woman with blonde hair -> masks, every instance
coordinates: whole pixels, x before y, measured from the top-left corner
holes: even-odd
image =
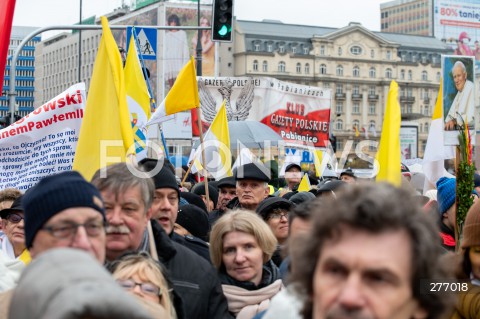
[[[170,293],[172,290],[166,276],[166,270],[160,263],[156,261],[146,252],[130,253],[124,255],[112,263],[109,267],[115,280],[124,288],[133,294],[141,298],[158,303],[163,306],[172,319],[176,319],[177,317],[173,301],[173,297]]]
[[[271,298],[283,288],[278,269],[271,260],[272,255],[276,248],[277,241],[270,228],[255,212],[247,210],[238,210],[228,212],[219,219],[213,227],[210,237],[210,249],[211,261],[218,271],[224,293],[227,298],[229,310],[237,319],[251,319],[258,313],[268,308]]]

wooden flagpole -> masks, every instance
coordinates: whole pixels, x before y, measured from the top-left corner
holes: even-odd
[[[208,205],[210,201],[209,195],[208,184],[208,172],[206,169],[206,160],[204,144],[203,135],[203,131],[201,119],[201,109],[199,106],[197,109],[197,120],[199,128],[200,144],[201,147],[202,165],[204,176],[204,182],[206,198],[207,208],[208,210]]]

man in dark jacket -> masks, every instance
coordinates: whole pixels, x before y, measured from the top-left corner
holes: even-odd
[[[236,197],[236,184],[235,177],[231,176],[230,177],[226,177],[218,181],[217,186],[219,190],[218,200],[216,209],[209,213],[209,222],[211,227],[227,210],[227,205],[232,199]]]
[[[205,260],[187,248],[171,240],[163,228],[174,229],[170,221],[173,216],[170,211],[168,216],[159,222],[152,220],[153,240],[148,237],[147,226],[153,211],[151,207],[153,201],[170,202],[177,205],[179,200],[178,191],[167,193],[156,194],[154,199],[155,186],[149,174],[140,171],[126,163],[120,163],[106,167],[106,178],[100,178],[100,170],[94,175],[92,182],[100,191],[105,202],[107,220],[109,224],[107,231],[107,260],[113,260],[130,250],[143,251],[152,251],[152,244],[156,245],[155,251],[158,253],[159,259],[166,267],[168,271],[175,290],[182,299],[184,307],[185,318],[231,318],[228,312],[227,303],[214,268]],[[165,168],[161,168],[160,176],[168,176],[167,172],[172,173]],[[161,211],[162,217],[166,216],[165,211]]]
[[[269,177],[270,171],[261,163],[249,163],[238,167],[234,172],[234,176],[236,181],[236,188],[237,196],[226,205],[228,209],[242,208],[255,211],[259,203],[269,195],[269,188],[268,183],[270,179]]]
[[[151,218],[158,221],[169,237],[176,242],[190,249],[210,262],[209,249],[208,245],[202,240],[193,236],[182,236],[174,232],[174,225],[178,217],[180,193],[175,176],[165,165],[157,174],[153,169],[158,165],[162,164],[154,159],[146,159],[141,162],[142,168],[147,172],[151,172],[155,188],[153,202],[151,208],[152,215]]]

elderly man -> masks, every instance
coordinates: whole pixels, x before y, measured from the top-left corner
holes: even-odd
[[[255,211],[260,202],[266,198],[269,194],[269,188],[268,184],[269,180],[269,170],[261,163],[249,163],[238,167],[235,171],[234,175],[236,182],[236,190],[237,196],[226,205],[228,209],[242,208]]]
[[[461,61],[457,61],[452,68],[452,73],[453,79],[457,93],[453,101],[445,120],[445,130],[455,130],[461,128],[458,126],[464,126],[466,123],[473,128],[474,122],[474,85],[471,81],[467,80],[467,73],[465,65]]]
[[[431,294],[425,292],[428,287],[422,287],[422,283],[428,286],[428,281],[437,278],[447,278],[440,261],[441,249],[437,240],[437,230],[413,199],[412,194],[387,184],[377,184],[355,185],[340,192],[337,199],[322,199],[322,204],[314,207],[312,213],[312,230],[307,236],[300,238],[290,248],[295,264],[292,270],[291,283],[296,287],[303,298],[303,318],[394,318],[398,319],[425,318],[440,318],[451,309],[451,295],[435,293]]]
[[[105,228],[105,212],[100,193],[93,185],[89,183],[77,172],[65,172],[43,178],[37,185],[28,190],[22,198],[22,204],[24,211],[25,244],[33,259],[44,252],[59,247],[68,247],[83,250],[91,255],[103,265],[105,258],[105,245],[106,241]],[[0,318],[7,318],[8,306],[13,290],[0,294]]]
[[[109,225],[107,229],[107,260],[112,261],[128,251],[147,251],[151,245],[151,240],[148,235],[147,224],[153,214],[160,224],[156,220],[152,220],[153,240],[160,260],[168,270],[175,290],[179,294],[183,301],[184,308],[176,311],[185,313],[185,318],[230,318],[227,307],[227,303],[214,268],[205,260],[193,252],[170,239],[165,231],[172,232],[178,207],[179,196],[175,178],[168,168],[163,166],[155,178],[155,182],[163,182],[163,186],[156,189],[154,182],[147,173],[140,171],[127,163],[118,163],[99,170],[93,175],[92,182],[98,189],[104,198],[107,220]],[[158,208],[153,208],[152,202],[157,202]],[[105,170],[105,177],[101,177],[101,170]]]

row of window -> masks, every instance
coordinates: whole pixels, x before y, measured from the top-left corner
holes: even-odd
[[[301,45],[301,46],[292,45],[290,46],[290,50],[289,52],[293,54],[297,54],[301,52],[306,55],[308,55],[310,51],[310,47],[308,46]],[[273,43],[269,42],[265,44],[265,50],[268,52],[273,52],[275,47]],[[261,51],[263,45],[259,42],[258,41],[254,42],[253,47],[254,51]],[[281,44],[279,45],[278,46],[278,51],[281,55],[282,54],[286,53],[287,51],[286,45],[282,44]]]
[[[350,54],[358,56],[363,54],[363,50],[360,46],[356,45],[350,47]],[[320,55],[325,57],[326,53],[326,46],[321,44],[320,49]],[[392,58],[392,51],[388,49],[385,53],[385,56],[387,60],[391,60]],[[343,53],[343,48],[338,46],[337,53],[340,57]],[[370,52],[370,56],[371,58],[375,58],[375,50],[371,49]]]
[[[343,120],[339,119],[335,121],[335,130],[344,130],[344,125]],[[376,124],[374,120],[373,120],[369,122],[368,129],[369,132],[372,132],[376,130]],[[360,130],[362,130],[360,126],[360,121],[358,120],[354,120],[352,123],[352,129],[356,128],[355,127]],[[347,127],[345,129],[349,130],[351,128]]]
[[[16,61],[16,67],[20,66],[27,67],[34,67],[35,63],[36,62],[32,59],[33,60],[26,60],[20,59]],[[11,64],[11,59],[7,60],[7,66],[10,66]]]
[[[16,73],[15,71],[16,77],[33,77],[34,75],[34,70],[20,70],[16,69]],[[10,69],[6,69],[4,73],[5,76],[10,76]]]
[[[336,114],[343,114],[344,112],[344,105],[342,101],[337,101],[336,104],[336,109],[335,107]],[[360,114],[360,103],[358,102],[354,102],[352,105],[352,114]],[[375,115],[376,113],[376,103],[369,103],[368,111],[368,115]]]

